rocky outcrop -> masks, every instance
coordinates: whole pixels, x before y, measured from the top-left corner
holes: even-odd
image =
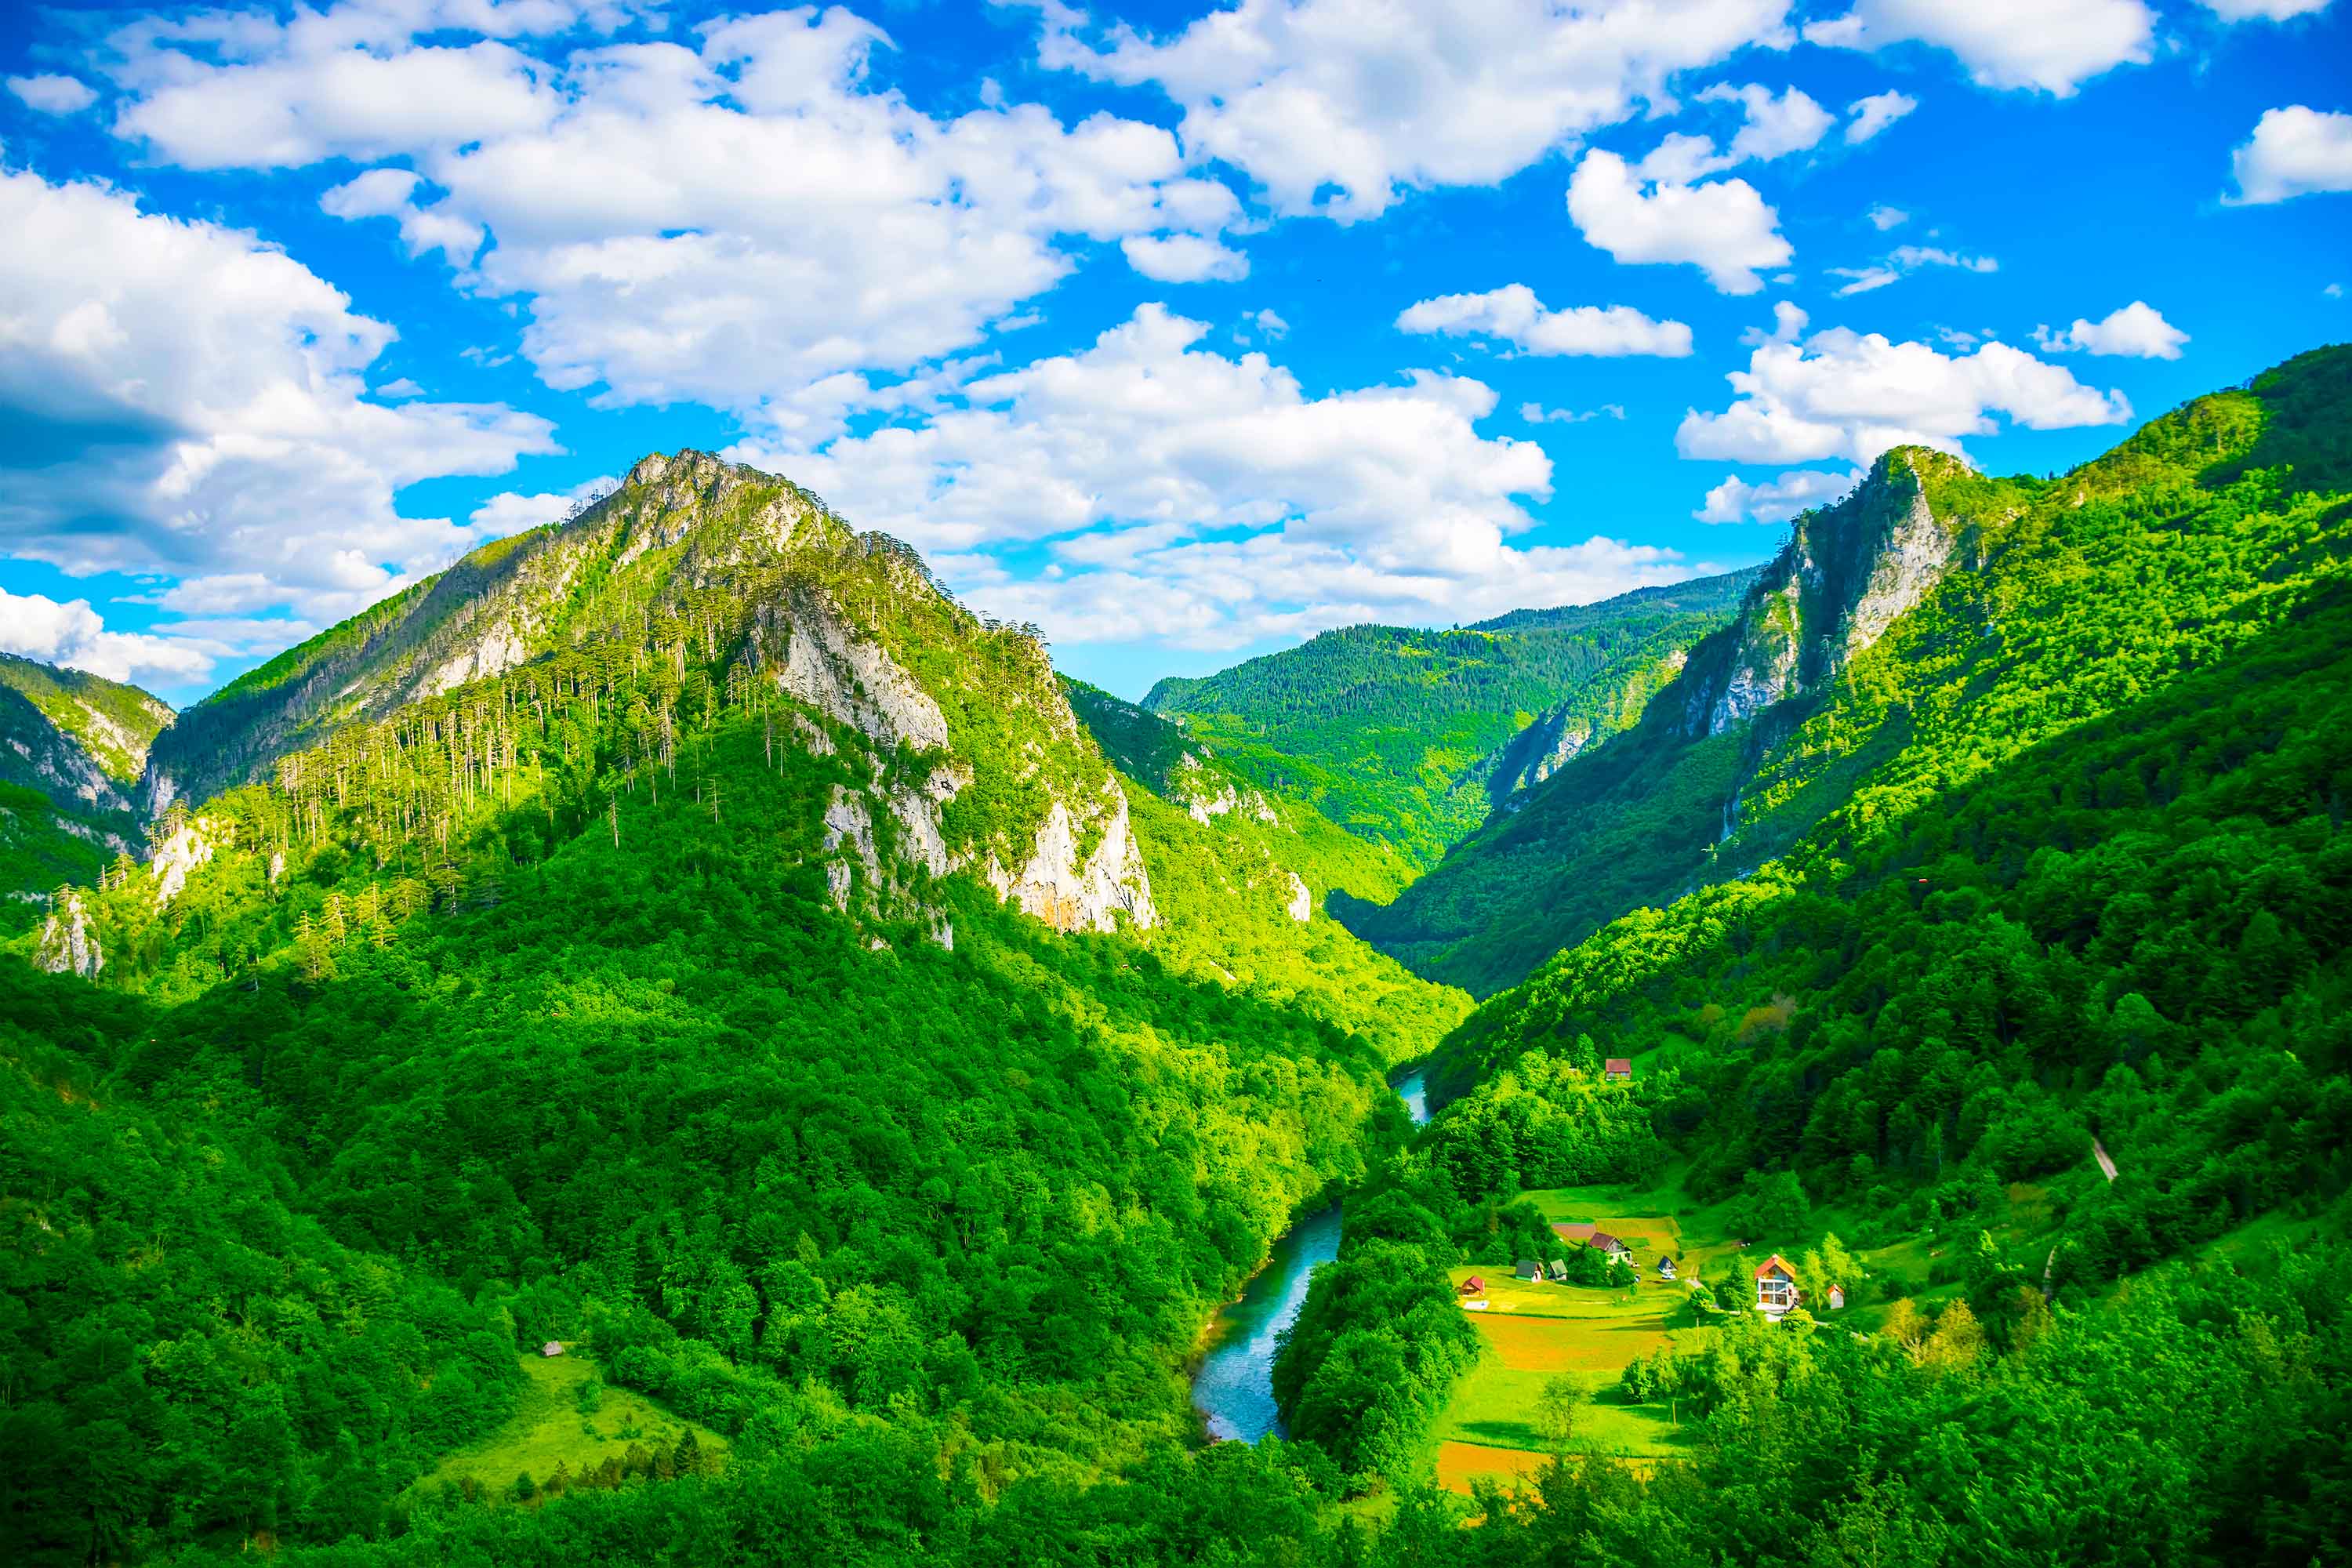
[[[1267,826],[1278,826],[1278,817],[1267,797],[1261,791],[1238,787],[1233,781],[1211,772],[1197,755],[1188,753],[1172,772],[1170,795],[1197,823],[1206,826],[1219,817],[1239,811]]]
[[[796,586],[780,601],[761,608],[752,654],[782,691],[866,735],[881,753],[894,752],[902,742],[919,752],[944,752],[950,745],[948,724],[940,706],[876,639],[850,625],[816,588]]]
[[[1789,543],[1764,569],[1733,625],[1705,644],[1685,677],[1683,724],[1693,737],[1715,734],[1747,722],[1770,705],[1821,686],[1880,638],[1900,616],[1921,602],[1949,569],[1959,541],[1955,521],[1937,516],[1930,504],[1925,470],[1958,460],[1920,448],[1898,448],[1883,456],[1852,495],[1835,505],[1798,517]]]
[[[1498,805],[1506,805],[1510,797],[1547,779],[1581,752],[1591,742],[1594,732],[1591,721],[1562,709],[1545,715],[1515,737],[1501,755],[1496,773],[1490,779],[1489,791]]]
[[[154,902],[159,910],[166,907],[183,891],[189,873],[211,861],[215,850],[215,839],[221,836],[221,825],[201,816],[182,819],[171,824],[169,833],[155,846],[147,869],[154,884]]]
[[[1291,894],[1286,905],[1286,911],[1292,920],[1302,924],[1308,922],[1313,915],[1313,901],[1310,890],[1303,879],[1294,872],[1286,873],[1291,889]]]
[[[1115,930],[1119,913],[1139,929],[1150,929],[1158,921],[1140,851],[1131,831],[1126,800],[1115,781],[1104,781],[1105,813],[1099,839],[1083,862],[1077,855],[1077,833],[1066,805],[1055,800],[1038,832],[1032,858],[1017,874],[1007,873],[992,854],[986,878],[1000,898],[1015,903],[1060,931]]]
[[[102,969],[105,962],[101,947],[90,927],[79,892],[68,892],[61,908],[53,910],[43,927],[35,948],[34,962],[39,968],[53,973],[71,973],[86,979],[94,979]]]

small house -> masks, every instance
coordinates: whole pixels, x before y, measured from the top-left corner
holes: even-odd
[[[1519,1280],[1528,1282],[1540,1282],[1544,1277],[1541,1266],[1536,1259],[1521,1259],[1517,1263],[1516,1274]]]
[[[1630,1248],[1625,1242],[1611,1234],[1596,1230],[1590,1238],[1589,1245],[1602,1253],[1612,1262],[1629,1261],[1630,1258]]]
[[[551,1358],[560,1356],[565,1353],[565,1346],[559,1342],[549,1341],[542,1345],[541,1352],[543,1357]]]
[[[1842,1310],[1845,1304],[1845,1295],[1841,1286],[1832,1285],[1828,1292],[1828,1305],[1832,1310]]]
[[[1614,1058],[1604,1059],[1604,1079],[1610,1081],[1630,1082],[1633,1077],[1633,1069],[1630,1058]]]
[[[1473,1275],[1464,1280],[1459,1288],[1460,1292],[1465,1296],[1482,1293],[1487,1289],[1482,1276]]]
[[[1793,1269],[1780,1255],[1775,1253],[1755,1268],[1757,1310],[1776,1318],[1795,1308],[1802,1297],[1796,1284]]]
[[[1568,1266],[1563,1259],[1553,1259],[1547,1263],[1545,1271],[1548,1279],[1554,1282],[1564,1283],[1568,1281]]]
[[[1671,1258],[1662,1257],[1657,1261],[1657,1271],[1661,1279],[1671,1281],[1676,1279],[1676,1268],[1674,1261]]]

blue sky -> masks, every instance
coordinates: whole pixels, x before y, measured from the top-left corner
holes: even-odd
[[[913,542],[971,604],[1044,626],[1063,668],[1130,695],[1355,620],[1456,623],[1755,562],[1888,444],[1927,440],[1998,471],[2064,468],[2182,400],[2352,331],[2352,24],[2345,0],[2060,0],[1960,6],[1906,0],[1646,0],[1567,11],[1529,0],[1248,0],[1228,6],[887,4],[784,11],[564,0],[373,0],[317,9],[58,6],[20,10],[0,42],[0,646],[132,679],[181,703],[494,537],[550,519],[647,451],[697,445],[793,475],[852,518]]]

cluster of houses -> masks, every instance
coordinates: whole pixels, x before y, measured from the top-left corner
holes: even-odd
[[[1777,1252],[1754,1267],[1755,1309],[1776,1321],[1802,1303],[1805,1293],[1797,1283],[1793,1267]],[[1562,1224],[1551,1227],[1566,1241],[1583,1244],[1602,1253],[1612,1262],[1631,1263],[1631,1249],[1624,1241],[1589,1224]],[[1516,1264],[1516,1279],[1521,1283],[1568,1283],[1568,1264],[1562,1259],[1521,1258]],[[1464,1298],[1483,1295],[1488,1288],[1484,1277],[1473,1274],[1464,1280],[1457,1289]],[[1677,1279],[1675,1259],[1661,1255],[1654,1265],[1659,1279],[1671,1282]],[[1833,1311],[1845,1306],[1843,1286],[1832,1284],[1826,1289],[1826,1308]]]

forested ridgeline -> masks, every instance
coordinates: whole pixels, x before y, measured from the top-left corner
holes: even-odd
[[[2338,573],[2351,550],[2352,349],[2323,349],[2154,421],[2110,454],[2053,480],[1983,478],[1941,454],[1898,448],[1852,499],[1799,520],[1789,548],[1760,576],[1735,624],[1706,640],[1633,731],[1577,756],[1387,907],[1338,906],[1353,927],[1424,973],[1492,994],[1632,909],[1659,906],[1785,856],[1852,859],[1958,787],[2068,728],[2116,712],[2273,627],[2305,586]]]
[[[2141,702],[2024,752],[1845,862],[1786,865],[1615,922],[1481,1010],[1440,1049],[1435,1079],[1461,1095],[1431,1134],[1432,1155],[1470,1193],[1590,1178],[1585,1146],[1608,1124],[1589,1112],[1550,1132],[1527,1077],[1561,1077],[1572,1100],[1627,1098],[1595,1087],[1601,1048],[1642,1061],[1655,1131],[1690,1152],[1701,1192],[1727,1191],[1753,1170],[1794,1169],[1811,1193],[1911,1217],[1967,1215],[2012,1183],[2081,1169],[2096,1135],[2124,1174],[2087,1189],[2055,1262],[2059,1279],[2106,1279],[2285,1203],[2323,1202],[2352,1183],[2352,1034],[2345,1005],[2352,979],[2352,586],[2315,587],[2252,645]]]
[[[143,827],[139,784],[149,747],[173,715],[167,704],[137,688],[14,655],[0,653],[0,936],[12,935],[40,920],[46,897],[61,883],[91,881],[114,855],[140,845]]]
[[[602,541],[542,650],[507,668],[336,720],[304,699],[249,732],[306,734],[256,782],[166,814],[149,865],[123,858],[62,902],[34,950],[56,977],[11,959],[5,1195],[12,1232],[8,1406],[16,1449],[0,1556],[60,1563],[454,1533],[534,1537],[535,1519],[652,1519],[719,1493],[675,1455],[571,1479],[576,1513],[539,1476],[484,1499],[425,1481],[436,1457],[494,1428],[514,1399],[519,1353],[551,1339],[730,1441],[728,1468],[766,1479],[755,1512],[848,1488],[854,1518],[795,1527],[946,1551],[1006,1494],[1076,1499],[1099,1482],[1175,1475],[1147,1507],[1229,1484],[1184,1458],[1198,1433],[1181,1372],[1192,1338],[1301,1205],[1362,1175],[1370,1121],[1403,1120],[1383,1076],[1462,1017],[1467,999],[1416,980],[1319,913],[1322,893],[1381,858],[1301,809],[1206,811],[1122,786],[1063,699],[1032,635],[969,616],[887,542],[739,537],[748,501],[635,544],[609,515],[670,517],[696,499],[634,485],[571,527]],[[365,637],[289,662],[394,689],[458,657],[439,630],[367,666]],[[616,1499],[675,1486],[651,1515]]]
[[[1679,667],[1685,649],[1730,616],[1750,575],[1737,574],[1631,593],[1593,605],[1523,612],[1450,631],[1363,626],[1326,632],[1297,647],[1262,657],[1206,679],[1165,679],[1145,698],[1145,708],[1181,720],[1188,735],[1211,744],[1263,787],[1314,802],[1331,820],[1424,868],[1486,817],[1490,810],[1585,746],[1631,725]]]

